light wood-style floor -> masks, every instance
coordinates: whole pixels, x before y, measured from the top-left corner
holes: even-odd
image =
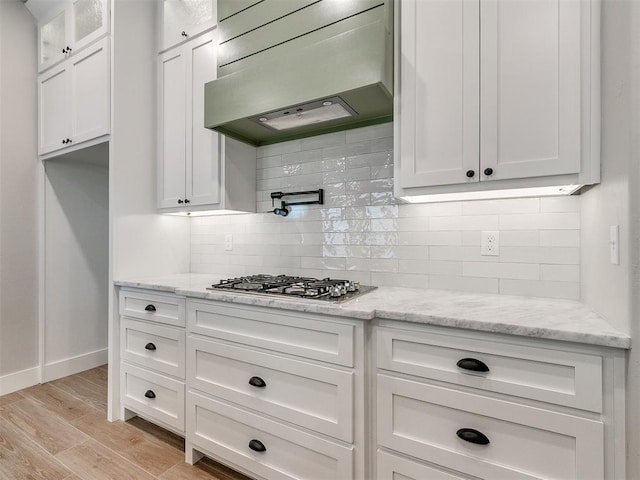
[[[124,422],[111,423],[106,420],[107,390],[107,365],[0,397],[0,479],[5,480],[247,480],[249,479],[205,458],[194,467],[184,463],[184,439],[139,418]]]

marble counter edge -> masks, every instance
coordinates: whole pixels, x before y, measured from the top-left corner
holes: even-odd
[[[598,332],[556,328],[549,326],[530,326],[512,322],[491,321],[449,316],[393,310],[376,307],[371,301],[364,305],[350,302],[343,304],[311,303],[307,300],[297,299],[270,298],[239,293],[215,292],[204,289],[211,282],[195,282],[184,276],[181,281],[190,285],[179,285],[180,280],[169,286],[167,282],[148,280],[128,281],[122,280],[114,281],[115,286],[142,289],[169,293],[204,300],[214,300],[237,304],[281,309],[306,313],[322,314],[364,320],[380,319],[419,324],[457,328],[533,338],[537,338],[625,349],[631,348],[631,339],[628,335],[613,330]]]

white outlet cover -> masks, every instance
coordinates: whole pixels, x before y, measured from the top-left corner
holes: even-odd
[[[232,234],[225,234],[224,245],[224,247],[225,251],[229,251],[233,250],[233,238]]]
[[[482,231],[481,234],[481,252],[480,252],[482,256],[499,256],[500,250],[499,231]]]

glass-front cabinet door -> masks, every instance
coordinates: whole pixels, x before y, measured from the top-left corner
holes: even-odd
[[[108,20],[107,13],[108,9],[107,0],[75,0],[72,5],[72,28],[73,42],[77,50],[89,44],[107,32],[108,26]]]
[[[65,59],[70,57],[108,32],[108,0],[68,0],[64,1],[46,1],[46,13],[41,17],[46,20],[39,22],[39,72],[43,71]],[[43,4],[44,0],[34,0]]]
[[[39,70],[42,71],[64,59],[66,55],[67,39],[67,31],[68,21],[64,3],[60,2],[55,2],[59,4],[59,9],[55,10],[51,18],[40,25],[39,30]]]
[[[205,31],[212,27],[216,21],[216,14],[214,0],[164,0],[162,8],[162,28],[161,51],[165,50]]]

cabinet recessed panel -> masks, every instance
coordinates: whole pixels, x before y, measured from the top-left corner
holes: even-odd
[[[84,51],[72,63],[71,101],[72,111],[72,134],[73,142],[76,143],[100,136],[109,132],[109,74],[108,41],[104,40]]]
[[[191,137],[191,141],[187,143],[187,158],[192,160],[187,162],[187,196],[190,200],[192,205],[215,204],[220,202],[220,167],[218,145],[219,147],[219,134],[204,127],[204,84],[216,78],[216,44],[213,34],[208,34],[191,47],[191,63],[190,67],[191,75],[190,95],[186,107],[191,110],[188,127]]]
[[[161,57],[161,86],[160,90],[161,100],[161,142],[162,156],[160,166],[161,171],[159,189],[159,207],[179,207],[178,200],[185,200],[185,122],[186,110],[185,71],[184,56],[179,52]]]
[[[70,73],[64,68],[59,68],[53,72],[49,72],[39,78],[40,99],[39,118],[39,153],[42,154],[62,148],[66,145],[61,142],[69,136],[68,74]]]
[[[403,187],[451,184],[478,181],[479,75],[478,59],[479,35],[478,5],[472,2],[462,1],[435,0],[426,2],[420,1],[403,3],[401,7],[402,25],[401,35],[403,48],[401,59],[401,108],[402,136],[401,171]]]
[[[556,174],[574,173],[580,171],[580,103],[581,93],[580,2],[568,2],[561,0],[524,0],[516,2],[488,2],[482,9],[481,20],[482,30],[481,53],[482,77],[481,84],[482,124],[481,157],[483,168],[492,167],[494,172],[490,179],[516,178]]]

